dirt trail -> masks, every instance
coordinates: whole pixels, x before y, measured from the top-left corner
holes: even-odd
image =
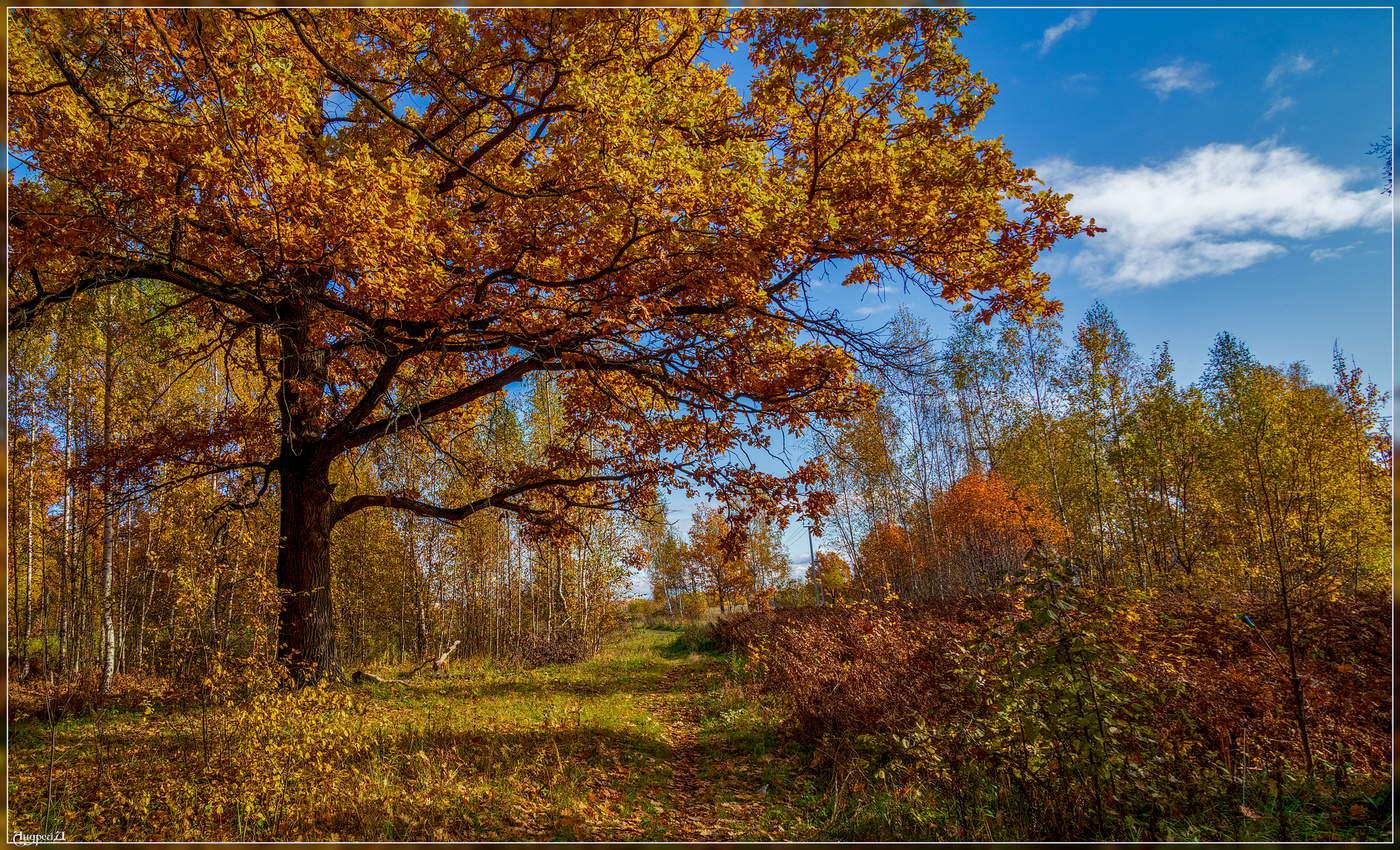
[[[670,807],[666,820],[673,825],[675,833],[707,836],[715,830],[716,822],[713,800],[709,798],[698,774],[700,755],[698,748],[700,732],[694,708],[694,698],[697,694],[694,670],[688,665],[678,665],[666,673],[661,693],[650,697],[650,710],[665,729],[666,742],[671,748],[671,781],[667,796]]]
[[[763,778],[764,767],[776,765],[772,754],[757,759],[744,745],[732,739],[733,731],[714,724],[714,717],[705,714],[713,709],[713,683],[718,680],[712,666],[692,656],[666,672],[660,692],[651,698],[648,708],[664,729],[664,739],[670,749],[670,781],[666,796],[671,806],[665,817],[667,840],[770,840],[784,837],[786,828],[770,811],[782,795]]]

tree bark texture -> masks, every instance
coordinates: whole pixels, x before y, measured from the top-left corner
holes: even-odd
[[[331,488],[327,469],[319,463],[308,469],[293,463],[284,463],[281,472],[281,534],[276,571],[278,586],[283,595],[279,617],[278,658],[288,666],[298,684],[339,673],[339,660],[335,639],[330,579]]]

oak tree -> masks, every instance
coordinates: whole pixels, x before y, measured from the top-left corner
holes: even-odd
[[[336,668],[330,586],[332,528],[364,509],[385,507],[450,521],[496,511],[545,525],[572,508],[646,504],[657,486],[683,477],[721,494],[751,491],[790,508],[821,479],[815,464],[775,477],[726,460],[730,448],[867,407],[871,397],[855,368],[871,339],[808,302],[809,282],[836,269],[851,287],[891,278],[979,312],[1030,318],[1054,308],[1033,261],[1059,239],[1092,230],[1002,147],[973,133],[996,91],[953,47],[967,14],[949,10],[162,10],[20,9],[9,12],[9,331],[22,334],[49,307],[123,284],[149,294],[153,312],[192,324],[190,358],[214,353],[240,381],[213,422],[154,423],[127,446],[148,468],[168,445],[201,458],[190,474],[241,470],[279,502],[280,656],[306,679]],[[507,388],[541,372],[553,375],[561,395],[559,427],[545,457],[461,470],[471,493],[445,505],[413,491],[334,492],[332,467],[349,453],[425,426],[469,429]],[[753,73],[742,93],[715,59],[743,50]]]

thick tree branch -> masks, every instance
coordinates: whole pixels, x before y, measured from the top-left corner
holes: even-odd
[[[416,351],[405,350],[396,352],[385,359],[372,383],[365,390],[356,404],[327,434],[328,439],[335,440],[343,437],[366,418],[386,395],[399,369]]]
[[[145,279],[165,282],[210,300],[237,307],[256,319],[266,321],[271,319],[271,309],[252,296],[232,287],[218,285],[181,271],[171,269],[165,262],[134,262],[105,269],[81,278],[66,286],[50,292],[38,288],[34,296],[10,307],[7,326],[11,333],[27,329],[44,309],[54,304],[67,301],[85,292],[131,280]]]
[[[426,401],[394,414],[348,431],[342,432],[327,440],[329,450],[334,454],[356,447],[458,408],[472,401],[503,389],[522,379],[531,372],[552,367],[537,355],[531,355],[494,374],[440,397]]]
[[[603,475],[586,475],[573,478],[551,477],[524,482],[456,507],[449,508],[403,496],[368,494],[355,496],[332,505],[332,525],[361,510],[377,507],[405,510],[420,516],[450,521],[460,521],[483,510],[494,508],[511,511],[526,516],[544,516],[546,511],[516,502],[511,498],[530,492],[553,487],[574,488],[601,483],[612,483],[657,473],[656,468],[631,472]]]
[[[106,123],[110,129],[112,125],[112,119],[105,109],[87,89],[69,66],[63,56],[61,49],[52,46],[48,51],[50,57],[73,92],[86,102],[95,115]]]

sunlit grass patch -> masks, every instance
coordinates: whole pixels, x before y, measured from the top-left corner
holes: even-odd
[[[665,772],[669,751],[662,739],[662,724],[649,710],[648,695],[664,696],[664,677],[671,664],[655,652],[666,636],[645,630],[632,633],[587,663],[521,669],[474,661],[457,664],[449,674],[353,686],[333,685],[290,692],[269,687],[235,700],[214,688],[200,705],[155,706],[148,712],[109,712],[70,717],[50,727],[37,721],[18,722],[11,728],[11,822],[14,829],[38,833],[47,824],[76,838],[196,840],[330,838],[402,840],[444,838],[576,838],[602,834],[619,825],[641,835],[651,789]],[[48,796],[49,731],[53,731],[54,795]]]

